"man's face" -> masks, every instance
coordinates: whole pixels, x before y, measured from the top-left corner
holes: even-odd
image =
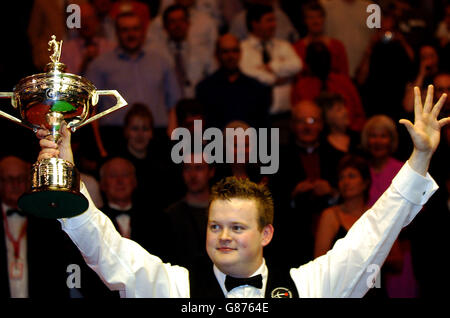
[[[257,220],[258,216],[257,204],[255,200],[236,198],[228,200],[215,199],[210,205],[207,232],[206,247],[208,255],[215,265],[224,273],[236,277],[247,277],[253,274],[259,267],[262,263],[263,253],[263,247],[270,243],[273,233],[273,229],[272,225],[267,225],[263,229],[259,229]]]
[[[129,201],[131,204],[132,194],[137,185],[135,176],[132,168],[127,161],[120,159],[113,159],[112,161],[108,162],[105,170],[103,175],[101,179],[101,189],[105,194],[109,202],[113,203],[118,202]]]
[[[442,74],[437,76],[436,76],[434,80],[435,96],[435,101],[437,102],[442,95],[443,93],[447,94],[447,98],[443,107],[440,113],[440,117],[446,117],[450,116],[450,96],[449,98],[450,92],[450,74]]]
[[[29,173],[24,163],[20,162],[15,159],[8,160],[3,162],[0,168],[0,197],[1,201],[13,208],[17,208],[17,202],[20,197],[23,193],[28,190],[29,182]]]
[[[318,142],[321,132],[323,128],[323,122],[320,108],[312,102],[308,101],[303,101],[294,106],[292,113],[292,126],[293,132],[298,142],[306,146],[314,146]]]
[[[183,168],[183,178],[188,190],[188,192],[193,193],[199,193],[204,191],[209,188],[209,181],[213,174],[213,171],[206,162],[199,163],[195,163],[184,163]]]
[[[167,20],[165,26],[165,28],[171,40],[179,42],[185,40],[187,36],[189,27],[189,22],[188,18],[183,10],[177,10],[172,12],[167,16]]]
[[[145,38],[145,31],[143,26],[138,16],[126,16],[120,18],[117,22],[117,34],[119,42],[121,47],[127,51],[133,53],[139,50],[142,46],[144,42]]]
[[[276,27],[276,18],[274,13],[270,12],[262,16],[260,20],[258,21],[253,22],[253,33],[258,37],[263,40],[268,40],[272,39],[275,35]]]
[[[240,45],[238,41],[235,37],[231,36],[223,36],[219,41],[217,56],[220,64],[223,68],[230,71],[234,71],[238,69],[241,55]]]
[[[153,133],[151,125],[148,119],[139,116],[135,116],[130,119],[129,123],[125,129],[125,136],[128,142],[128,146],[138,152],[144,152],[147,148],[151,139],[152,139]]]
[[[306,10],[305,13],[305,23],[307,27],[309,33],[315,34],[319,34],[323,33],[325,18],[321,11],[317,10]]]

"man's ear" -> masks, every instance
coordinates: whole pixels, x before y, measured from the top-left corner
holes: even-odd
[[[262,231],[263,237],[261,242],[263,247],[267,246],[271,241],[273,237],[274,232],[274,228],[272,224],[269,224],[265,226]]]

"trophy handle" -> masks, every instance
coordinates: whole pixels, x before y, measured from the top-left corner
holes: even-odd
[[[76,126],[70,127],[73,132],[77,129],[98,119],[127,105],[127,103],[123,97],[115,90],[97,90],[95,94],[92,99],[93,101],[93,106],[97,105],[99,95],[111,95],[115,96],[116,100],[116,105],[111,107],[108,109],[91,117],[79,125],[75,127]]]
[[[11,115],[0,110],[0,116],[4,117],[22,126],[30,129],[34,131],[35,132],[37,131],[36,127],[35,127],[28,125],[21,120]],[[0,97],[1,99],[5,99],[10,98],[11,100],[11,105],[15,108],[17,108],[16,100],[15,100],[13,92],[0,92]]]

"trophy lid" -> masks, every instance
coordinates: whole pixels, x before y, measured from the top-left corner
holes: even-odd
[[[49,47],[47,51],[51,51],[53,48],[53,52],[50,56],[50,58],[51,62],[46,65],[45,70],[47,72],[64,72],[67,66],[59,61],[61,56],[62,42],[64,41],[56,41],[56,36],[52,34],[52,40],[48,42]]]

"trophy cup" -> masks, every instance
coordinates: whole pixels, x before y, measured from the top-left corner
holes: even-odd
[[[0,115],[36,132],[39,128],[46,127],[50,132],[49,138],[57,143],[60,138],[60,128],[65,121],[68,127],[73,133],[79,128],[128,104],[116,90],[96,90],[95,86],[88,80],[80,76],[68,73],[64,73],[65,65],[59,62],[63,41],[57,42],[54,34],[49,44],[49,51],[54,50],[45,69],[46,73],[35,74],[21,79],[11,92],[0,92],[0,98],[10,98],[12,106],[19,111],[21,120],[0,110]],[[19,199],[18,204],[21,209],[28,213],[47,218],[62,218],[75,216],[85,211],[88,207],[88,201],[80,192],[80,174],[72,163],[59,158],[51,158],[38,161],[32,166],[31,177],[31,188]],[[100,113],[93,115],[100,95],[113,95],[116,99],[116,105]]]

